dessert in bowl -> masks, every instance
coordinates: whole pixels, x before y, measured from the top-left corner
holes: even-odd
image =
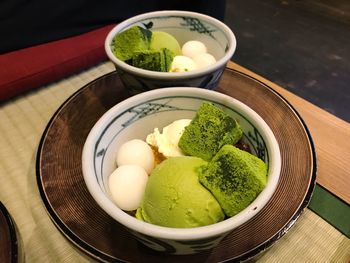
[[[230,60],[234,53],[236,48],[236,40],[234,35],[230,28],[220,21],[212,17],[199,13],[184,11],[158,11],[139,15],[126,20],[119,24],[110,31],[105,40],[105,50],[108,57],[115,65],[122,81],[127,89],[133,94],[158,88],[182,86],[186,87],[190,86],[208,89],[215,89],[228,61]],[[179,48],[185,48],[185,50],[191,50],[191,48],[197,52],[202,49],[202,43],[208,53],[205,57],[201,56],[197,63],[201,66],[214,58],[215,62],[210,63],[204,67],[199,67],[189,71],[181,70],[172,70],[174,72],[163,72],[164,67],[171,70],[170,64],[163,60],[178,63],[182,65],[186,59],[181,56],[180,61],[176,59],[168,59],[168,52],[156,53],[154,51],[165,50],[162,48],[167,47],[165,51],[170,51],[174,55],[181,55]],[[152,65],[157,58],[166,64],[165,66],[160,66],[155,70],[150,70],[158,67],[146,67],[140,68],[140,63],[144,65],[145,53],[152,53]],[[129,55],[131,46],[137,51],[145,51],[132,60],[136,63],[130,63],[130,56]],[[119,38],[117,36],[130,29],[138,29],[123,37]],[[195,41],[194,45],[190,45],[189,49],[183,46],[189,41]],[[125,39],[126,47],[121,47],[117,45]],[[145,41],[139,41],[136,45],[137,37],[141,38],[145,38]],[[117,50],[121,48],[119,57]],[[179,42],[174,44],[174,40]],[[157,41],[153,41],[155,37]]]
[[[153,90],[136,95],[114,106],[101,117],[89,133],[83,148],[82,162],[84,179],[89,191],[100,207],[119,223],[124,226],[141,242],[154,250],[165,251],[175,254],[189,254],[214,247],[231,231],[254,217],[268,202],[276,189],[280,174],[281,158],[278,144],[271,130],[260,116],[246,105],[228,96],[215,91],[197,88],[185,87],[174,87]],[[266,166],[265,182],[263,187],[245,207],[228,216],[229,207],[220,208],[220,197],[204,197],[212,194],[204,188],[209,185],[201,186],[207,193],[203,193],[200,198],[206,198],[219,201],[219,205],[214,204],[208,213],[212,215],[214,210],[217,218],[210,222],[199,223],[202,217],[206,217],[206,212],[201,213],[198,220],[192,226],[192,220],[189,224],[181,225],[186,215],[179,215],[180,219],[165,223],[153,221],[151,212],[147,211],[147,205],[139,204],[136,215],[122,209],[114,199],[109,179],[117,167],[116,162],[118,151],[127,142],[138,140],[151,142],[147,138],[157,128],[161,129],[178,120],[189,119],[191,125],[198,113],[198,109],[207,104],[212,105],[237,122],[242,132],[239,136],[241,142],[249,147],[253,156]],[[207,157],[202,158],[190,156],[170,157],[156,165],[151,172],[147,183],[144,198],[152,199],[149,192],[154,186],[150,185],[153,177],[156,184],[160,174],[158,166],[164,166],[165,162],[172,162],[174,174],[186,166],[211,164],[220,151],[231,151],[232,146],[223,145],[219,152]],[[187,163],[177,163],[181,158],[185,158]],[[195,196],[189,196],[188,203],[194,200]],[[156,215],[161,218],[162,212],[156,211]],[[195,195],[197,190],[191,185],[189,192],[192,188]],[[185,130],[181,136],[180,141],[185,137]],[[183,180],[184,184],[193,183]],[[196,177],[191,173],[191,180]],[[165,181],[172,181],[169,176]],[[194,213],[200,208],[193,208]],[[175,210],[178,203],[174,202]],[[162,197],[156,197],[160,202]],[[161,204],[157,209],[163,209]],[[213,169],[206,169],[210,173]]]

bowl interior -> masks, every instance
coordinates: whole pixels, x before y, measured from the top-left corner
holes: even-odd
[[[140,139],[145,141],[148,134],[152,133],[154,128],[162,128],[176,120],[186,118],[192,119],[200,105],[204,100],[202,98],[177,96],[167,98],[151,99],[129,108],[122,112],[108,123],[108,127],[98,139],[96,146],[96,155],[95,162],[97,177],[101,179],[100,186],[107,192],[108,186],[107,184],[109,175],[116,169],[115,159],[117,150],[125,142],[132,139]],[[263,137],[260,133],[258,128],[241,113],[237,110],[231,107],[209,99],[204,99],[214,103],[238,121],[242,127],[244,132],[243,141],[249,145],[253,153],[263,160],[268,164],[269,160],[268,151]]]
[[[134,96],[115,106],[104,115],[93,128],[84,147],[83,159],[83,170],[94,170],[83,174],[89,190],[93,189],[93,195],[97,201],[109,214],[120,222],[135,230],[145,232],[149,234],[152,229],[157,230],[162,228],[151,224],[145,231],[144,223],[124,213],[113,203],[108,192],[108,177],[116,167],[115,161],[116,152],[120,145],[128,140],[137,138],[142,140],[157,127],[162,128],[175,120],[183,118],[193,118],[200,105],[205,101],[210,101],[222,109],[239,122],[244,132],[243,141],[249,145],[253,153],[261,158],[268,166],[268,184],[262,192],[249,206],[236,216],[213,225],[201,228],[214,231],[194,232],[200,235],[205,236],[211,232],[213,234],[222,231],[227,231],[249,219],[263,207],[271,197],[277,185],[280,171],[280,156],[278,144],[274,137],[272,132],[266,124],[257,114],[244,104],[223,94],[213,91],[187,87],[185,88],[167,88],[155,90]],[[171,234],[163,229],[159,232],[166,233],[166,237],[173,237],[172,234],[178,235],[182,238],[191,238],[193,234],[184,229],[178,229]],[[97,197],[102,192],[108,199]],[[84,164],[88,164],[89,168],[84,167]]]
[[[118,33],[137,25],[155,31],[164,31],[174,36],[178,41],[181,47],[186,42],[190,40],[198,40],[202,42],[207,46],[208,52],[214,56],[217,60],[221,59],[229,49],[230,45],[235,45],[230,39],[229,30],[218,21],[210,17],[192,12],[170,11],[163,11],[159,12],[154,12],[134,17],[125,21],[112,30],[107,39],[110,46],[113,37]]]

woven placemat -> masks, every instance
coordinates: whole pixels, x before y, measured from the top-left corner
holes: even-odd
[[[7,208],[18,226],[23,242],[26,262],[91,262],[90,258],[82,253],[66,239],[54,225],[47,214],[37,188],[35,173],[35,161],[37,148],[42,134],[49,120],[59,106],[72,94],[86,84],[98,77],[114,70],[112,63],[106,62],[79,74],[41,88],[24,96],[17,98],[2,105],[0,111],[0,199]],[[350,262],[350,240],[329,224],[310,210],[306,209],[297,222],[288,233],[267,251],[259,256],[258,262]]]

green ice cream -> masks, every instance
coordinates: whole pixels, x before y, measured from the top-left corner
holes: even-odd
[[[218,222],[224,219],[224,214],[219,204],[210,192],[198,182],[198,172],[202,166],[208,163],[199,158],[195,157],[184,156],[182,157],[172,157],[164,161],[155,168],[151,174],[148,180],[143,200],[136,214],[137,218],[146,222],[162,226],[184,228],[196,227],[208,225]]]
[[[265,163],[257,157],[245,151],[243,151],[231,145],[225,145],[220,150],[207,165],[201,169],[199,176],[199,180],[205,187],[211,191],[220,204],[226,215],[230,217],[235,215],[248,206],[253,201],[266,185],[267,179],[267,168]]]
[[[180,55],[182,54],[180,45],[179,44],[177,40],[171,35],[165,32],[159,31],[152,31],[151,43],[150,44],[150,49],[156,51],[160,51],[161,49],[166,48],[172,52],[176,57],[176,55]]]
[[[233,145],[239,141],[243,134],[243,132],[239,124],[225,112],[211,103],[208,102],[204,102],[197,111],[196,115],[190,124],[186,127],[184,132],[179,141],[179,146],[185,154],[198,157],[208,161],[216,154],[221,147],[227,144],[231,144]]]

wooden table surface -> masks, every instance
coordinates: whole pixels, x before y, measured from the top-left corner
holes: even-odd
[[[251,76],[266,84],[274,89],[290,102],[300,115],[305,122],[310,132],[314,142],[316,150],[317,162],[317,183],[350,205],[350,124],[342,120],[307,101],[288,91],[274,83],[237,64],[233,62],[229,62],[228,67],[235,70],[242,72]]]

